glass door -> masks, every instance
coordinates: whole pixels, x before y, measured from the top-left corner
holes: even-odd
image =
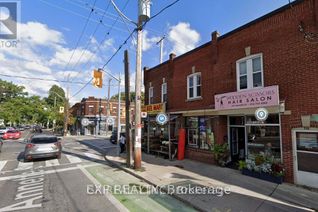
[[[295,170],[295,176],[297,184],[300,184],[318,188],[318,162],[317,164],[318,158],[318,131],[293,131],[294,154]]]

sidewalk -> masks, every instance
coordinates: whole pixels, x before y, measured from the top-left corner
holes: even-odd
[[[229,189],[231,194],[224,194],[220,197],[220,192],[213,195],[209,194],[205,195],[201,194],[179,194],[173,193],[172,195],[178,199],[191,205],[195,208],[202,211],[313,211],[318,210],[318,193],[286,183],[279,185],[247,176],[242,175],[239,171],[206,164],[186,159],[182,161],[171,161],[143,153],[142,158],[142,166],[145,171],[136,171],[126,167],[123,153],[120,158],[116,156],[117,151],[115,147],[107,150],[105,158],[110,162],[125,171],[155,186],[163,186],[167,187],[168,185],[181,186],[185,187],[198,185],[208,187]],[[98,147],[98,141],[90,143],[93,147]]]

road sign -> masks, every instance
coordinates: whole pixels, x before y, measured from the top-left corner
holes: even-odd
[[[114,119],[112,118],[107,118],[107,124],[109,125],[113,125],[114,123]]]
[[[147,112],[141,112],[141,117],[143,118],[147,118]]]
[[[168,120],[168,116],[164,113],[159,113],[156,117],[156,122],[161,125],[162,125],[166,124]]]
[[[64,113],[64,107],[60,107],[59,109],[59,113]]]
[[[89,120],[87,118],[83,118],[81,121],[82,126],[88,126],[89,124]]]
[[[266,121],[266,120],[268,116],[268,110],[265,108],[258,108],[255,112],[255,116],[258,121]]]

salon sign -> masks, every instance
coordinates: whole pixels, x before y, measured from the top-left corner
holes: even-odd
[[[271,86],[257,89],[253,89],[245,91],[227,93],[215,95],[215,109],[218,110],[235,109],[246,108],[259,107],[274,106],[278,106],[279,104],[279,93],[278,86],[274,85],[276,86]]]

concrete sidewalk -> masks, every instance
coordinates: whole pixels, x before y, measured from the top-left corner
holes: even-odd
[[[171,185],[175,187],[201,186],[202,187],[213,188],[219,191],[213,194],[182,194],[172,193],[173,196],[191,205],[198,210],[207,211],[313,211],[318,210],[318,193],[307,189],[286,183],[279,185],[247,176],[242,175],[239,171],[206,164],[186,159],[182,161],[171,161],[143,153],[142,158],[142,163],[143,171],[136,171],[126,167],[124,153],[118,158],[116,148],[108,148],[105,158],[110,162],[125,171],[155,186],[161,186],[167,188]],[[88,142],[97,149],[99,146],[99,140]],[[228,189],[231,193],[221,195],[221,189]]]

